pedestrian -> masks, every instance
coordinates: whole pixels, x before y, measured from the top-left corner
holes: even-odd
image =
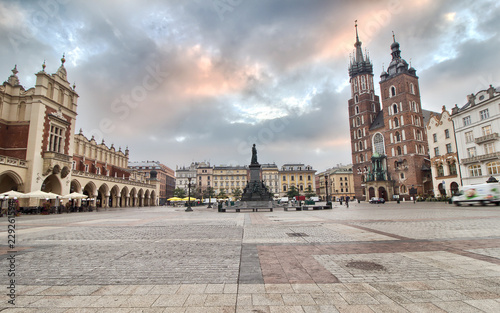
[[[348,195],[345,200],[346,206],[348,209],[349,207],[349,202],[350,198]]]

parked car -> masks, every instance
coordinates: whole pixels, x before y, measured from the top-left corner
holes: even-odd
[[[369,203],[380,203],[384,204],[385,203],[385,199],[383,198],[372,197],[369,201]]]

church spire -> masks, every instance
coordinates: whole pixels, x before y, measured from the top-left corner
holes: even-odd
[[[356,48],[354,53],[350,59],[349,70],[349,74],[351,78],[359,74],[373,74],[373,70],[372,65],[367,55],[363,56],[362,43],[359,39],[357,20],[355,22],[356,41],[354,47]]]
[[[356,41],[354,45],[356,49],[355,60],[353,61],[358,62],[362,62],[364,61],[361,47],[362,43],[359,39],[357,24],[357,20],[355,20],[356,37]]]

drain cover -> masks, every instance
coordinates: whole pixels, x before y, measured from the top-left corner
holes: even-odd
[[[363,261],[352,261],[354,262],[350,262],[345,266],[348,267],[363,270],[385,270],[385,267],[379,264],[373,262]]]
[[[304,233],[287,233],[288,236],[293,237],[307,237],[308,235]]]

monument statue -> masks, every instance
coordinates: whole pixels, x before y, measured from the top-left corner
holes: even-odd
[[[256,145],[254,144],[253,143],[252,152],[251,164],[259,164],[257,160],[257,154]]]

